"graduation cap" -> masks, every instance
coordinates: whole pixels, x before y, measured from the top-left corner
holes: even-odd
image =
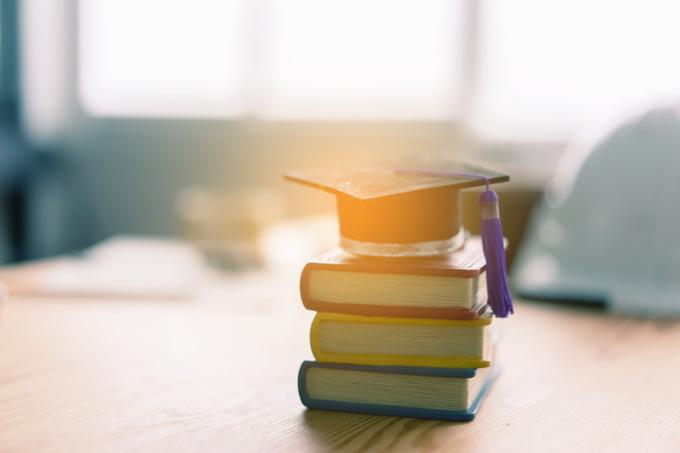
[[[401,257],[412,256],[434,256],[447,254],[463,245],[464,239],[461,217],[460,191],[467,188],[486,186],[480,197],[482,217],[481,228],[485,254],[489,303],[497,316],[503,317],[512,312],[512,302],[508,291],[502,230],[498,212],[498,196],[489,188],[489,184],[509,181],[509,176],[462,163],[440,162],[427,167],[399,168],[373,168],[316,172],[293,172],[285,175],[286,179],[332,193],[336,196],[342,248],[357,255]]]

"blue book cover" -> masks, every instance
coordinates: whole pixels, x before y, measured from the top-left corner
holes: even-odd
[[[301,364],[298,376],[298,385],[301,401],[307,408],[384,415],[459,421],[468,421],[473,419],[491,385],[499,373],[498,367],[482,370],[475,369],[392,366],[374,366],[306,361]],[[432,388],[434,398],[438,398],[443,402],[427,402],[427,398],[422,396],[422,389],[427,387],[432,382],[445,386],[451,385],[461,393],[450,407],[444,402],[453,392],[438,393],[436,388]],[[422,385],[411,403],[405,402],[409,400],[408,393],[414,391],[413,384],[418,385],[418,377],[422,377]],[[329,392],[336,396],[320,397],[313,392],[319,393],[319,386],[333,389]],[[369,390],[365,399],[360,395],[361,389],[354,393],[352,389],[359,389],[363,386]],[[403,388],[389,384],[390,380],[399,383],[402,379],[404,383]],[[339,382],[330,382],[336,376]],[[310,378],[310,370],[314,370]]]

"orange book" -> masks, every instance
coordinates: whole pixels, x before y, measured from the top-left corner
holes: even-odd
[[[306,308],[314,311],[372,316],[471,320],[478,319],[486,313],[485,262],[480,238],[474,237],[468,239],[463,247],[445,256],[425,258],[396,258],[362,257],[349,254],[338,248],[307,264],[303,270],[300,283],[301,298]]]

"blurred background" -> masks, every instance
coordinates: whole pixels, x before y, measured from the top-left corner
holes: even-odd
[[[513,180],[503,190],[504,223],[513,248],[519,242],[530,212],[551,177],[564,150],[595,123],[645,106],[673,100],[680,92],[680,64],[677,55],[679,4],[660,0],[598,1],[476,0],[0,0],[0,259],[6,263],[75,251],[115,235],[170,236],[199,242],[220,261],[241,253],[238,245],[264,239],[266,245],[291,237],[276,227],[283,220],[333,211],[334,198],[286,185],[280,177],[285,170],[437,152],[486,163],[489,167],[510,173]],[[474,197],[466,198],[470,230],[475,230]]]

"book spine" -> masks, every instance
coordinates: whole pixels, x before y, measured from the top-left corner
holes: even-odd
[[[312,311],[320,311],[314,308],[314,302],[309,296],[309,274],[314,267],[312,263],[307,263],[304,267],[300,279],[300,296],[302,301],[305,308]]]
[[[309,293],[309,275],[318,267],[311,263],[307,263],[301,274],[299,287],[301,300],[305,308],[310,311],[368,316],[379,316],[409,318],[442,319],[455,320],[473,320],[478,319],[482,311],[479,306],[470,309],[431,307],[413,307],[358,304],[345,304],[326,302],[313,299]]]
[[[490,361],[487,356],[483,357],[460,357],[454,356],[442,357],[375,354],[348,354],[325,351],[320,347],[319,332],[324,319],[337,317],[332,315],[323,315],[317,314],[314,319],[310,331],[310,345],[314,358],[320,362],[383,366],[405,366],[439,368],[485,368],[490,366]],[[478,320],[469,322],[476,324],[482,323],[486,324],[485,320]],[[464,323],[464,321],[449,321],[449,323]],[[407,321],[419,323],[417,319]],[[434,319],[429,322],[436,322]]]
[[[477,411],[492,384],[498,376],[498,370],[494,369],[468,409],[464,411],[456,411],[399,406],[367,404],[343,401],[319,400],[311,398],[307,390],[306,376],[309,369],[323,364],[305,361],[301,365],[298,375],[298,388],[300,399],[303,405],[311,409],[331,410],[383,415],[459,421],[468,421],[474,419]],[[336,367],[338,365],[324,364]],[[352,368],[360,368],[355,366]]]

